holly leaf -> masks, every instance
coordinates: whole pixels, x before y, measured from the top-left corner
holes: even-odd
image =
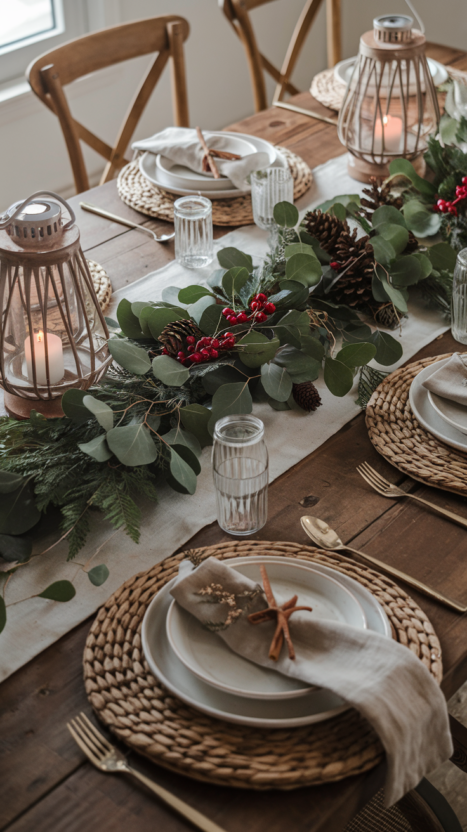
[[[244,414],[251,413],[252,409],[252,398],[247,383],[243,381],[237,383],[225,384],[218,388],[213,396],[212,403],[212,414],[208,426],[209,431],[213,434],[215,423],[225,416],[233,414]]]
[[[350,391],[353,385],[354,376],[352,371],[347,365],[336,359],[326,357],[324,365],[324,380],[328,388],[332,394],[338,397],[342,397]]]
[[[83,403],[88,410],[94,415],[98,423],[107,431],[113,427],[114,415],[111,407],[105,403],[97,399],[90,395],[85,395],[83,399]]]
[[[214,297],[212,293],[204,287],[199,285],[194,285],[181,289],[178,294],[178,302],[189,305],[195,303],[202,298],[206,296]]]
[[[39,593],[36,597],[41,597],[43,598],[61,602],[69,602],[76,594],[75,588],[71,582],[67,580],[59,580],[49,585],[43,592]]]
[[[171,455],[170,460],[170,473],[176,482],[184,488],[188,494],[194,494],[196,489],[197,482],[197,478],[193,469],[177,451],[172,447],[170,450]]]
[[[158,449],[151,436],[149,429],[143,423],[139,424],[115,427],[107,433],[107,441],[110,449],[121,463],[128,466],[133,467],[150,464],[154,462],[158,456]]]
[[[83,404],[83,399],[88,395],[87,391],[75,389],[71,388],[62,395],[61,404],[64,414],[75,423],[78,424],[91,420],[90,412],[87,407]]]
[[[96,586],[101,586],[108,578],[110,573],[108,568],[105,564],[101,564],[94,567],[87,572],[88,577],[92,584]]]
[[[132,311],[132,304],[128,300],[124,298],[119,303],[116,314],[119,326],[125,336],[134,339],[139,339],[144,337],[138,318]]]
[[[281,367],[272,362],[264,364],[261,368],[261,379],[262,385],[267,394],[273,399],[280,402],[286,402],[292,391],[292,380],[285,367]]]
[[[261,333],[256,331],[252,331],[241,338],[236,344],[237,351],[242,363],[251,368],[258,367],[272,359],[280,345],[279,339],[275,337],[270,339]]]
[[[112,453],[109,449],[106,439],[106,434],[102,434],[85,443],[77,443],[80,450],[100,462],[103,462],[111,458]]]
[[[250,255],[243,252],[234,247],[227,247],[220,250],[217,256],[217,258],[223,269],[230,269],[233,267],[243,267],[250,271],[252,270],[253,265],[252,258]]]
[[[152,364],[152,368],[154,376],[168,386],[179,387],[183,385],[189,378],[189,371],[179,362],[167,355],[161,355],[154,358]]]
[[[108,341],[109,351],[117,363],[126,370],[137,375],[143,375],[151,369],[151,363],[147,353],[144,349],[119,338],[113,338]]]
[[[402,344],[387,333],[379,330],[375,330],[372,335],[370,340],[376,347],[376,353],[374,357],[376,362],[384,366],[390,366],[396,362],[402,357],[403,351]]]
[[[200,443],[202,447],[212,444],[212,438],[208,430],[208,423],[211,417],[211,411],[207,408],[199,404],[190,404],[180,409],[180,416],[182,423],[186,429],[196,437]]]
[[[299,213],[297,208],[292,203],[285,201],[277,203],[274,207],[273,212],[274,220],[278,226],[292,228],[298,224],[299,218]]]
[[[287,260],[286,267],[286,276],[287,280],[295,281],[301,283],[306,287],[310,287],[316,285],[321,278],[322,271],[320,262],[313,251],[311,254],[299,253],[294,254]]]
[[[364,366],[370,362],[376,356],[376,346],[372,343],[362,342],[357,344],[349,344],[343,347],[336,355],[336,360],[341,362],[352,369],[357,367]]]

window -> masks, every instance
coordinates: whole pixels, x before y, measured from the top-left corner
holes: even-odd
[[[57,14],[53,0],[8,0],[0,18],[0,51],[4,53],[24,45],[25,41],[30,41],[31,37],[35,39],[39,36],[48,36],[57,31]]]

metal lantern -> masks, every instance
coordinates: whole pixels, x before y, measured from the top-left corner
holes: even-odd
[[[420,31],[412,29],[413,19],[404,15],[385,15],[373,20],[374,29],[362,35],[358,57],[348,84],[339,117],[338,136],[350,153],[348,168],[351,177],[367,183],[372,175],[382,179],[389,175],[389,163],[396,158],[407,158],[422,175],[425,167],[422,155],[427,145],[427,139],[430,134],[436,133],[439,121],[439,111],[436,93],[425,54],[425,37]]]
[[[103,375],[111,360],[107,347],[108,331],[100,308],[86,261],[80,246],[80,236],[71,207],[59,195],[42,190],[23,201],[14,204],[0,220],[0,384],[5,390],[5,407],[10,415],[17,418],[28,418],[32,409],[50,417],[63,415],[60,402],[62,394],[71,387],[86,389]],[[64,221],[61,205],[68,209],[69,219]]]

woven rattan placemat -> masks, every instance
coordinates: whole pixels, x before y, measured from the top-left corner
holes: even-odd
[[[94,287],[101,310],[105,312],[109,305],[112,293],[112,288],[110,280],[106,272],[100,264],[92,260],[87,260],[88,267],[90,272]]]
[[[310,90],[312,96],[323,105],[336,111],[340,110],[346,89],[346,85],[336,80],[334,73],[334,68],[330,68],[319,73],[313,77]]]
[[[87,638],[84,656],[84,676],[87,696],[98,717],[126,744],[163,766],[201,780],[219,784],[252,789],[290,788],[333,781],[371,769],[383,758],[383,751],[379,740],[365,719],[352,709],[330,720],[305,727],[270,730],[241,726],[214,719],[186,705],[171,694],[151,675],[141,648],[141,623],[147,607],[157,591],[177,574],[180,561],[187,556],[197,564],[210,556],[226,559],[246,556],[275,555],[325,564],[354,578],[372,592],[384,608],[392,624],[395,637],[420,657],[439,684],[442,677],[441,651],[439,641],[426,615],[410,597],[387,577],[341,555],[291,543],[229,541],[214,547],[192,550],[166,559],[149,570],[128,580],[101,608]]]
[[[451,352],[419,361],[397,370],[384,379],[372,395],[366,409],[366,423],[371,441],[378,452],[382,455],[394,466],[414,479],[429,485],[464,495],[467,494],[467,454],[445,444],[424,429],[415,418],[409,403],[409,390],[414,377],[425,367],[444,358],[450,357]]]
[[[120,198],[129,206],[147,215],[169,221],[173,221],[173,204],[177,196],[155,186],[144,177],[139,168],[139,161],[135,160],[126,166],[120,171],[117,182],[117,187]],[[232,226],[248,225],[253,223],[253,218],[250,194],[230,199],[217,199],[212,201],[213,209],[213,225]],[[312,180],[312,173],[306,162],[294,153],[283,147],[276,148],[286,158],[294,179],[294,201],[302,196],[310,187]]]

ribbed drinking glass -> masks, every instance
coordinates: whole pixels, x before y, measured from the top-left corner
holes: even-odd
[[[183,266],[194,269],[207,266],[213,260],[213,242],[212,203],[208,198],[194,195],[182,197],[174,202],[175,250],[175,258]]]
[[[276,226],[273,214],[275,205],[280,202],[287,201],[293,203],[294,194],[293,183],[293,178],[289,168],[272,167],[262,171],[257,171],[251,174],[251,194],[254,220],[257,226],[264,230],[271,230]]]
[[[213,475],[216,492],[218,523],[223,530],[234,535],[249,535],[261,529],[267,521],[268,487],[268,454],[264,438],[264,425],[260,419],[249,414],[227,416],[217,421],[215,426],[212,458],[213,462]]]
[[[453,338],[457,341],[463,344],[467,344],[467,248],[465,248],[458,253],[456,265],[454,271],[452,295],[452,320],[451,329]]]

